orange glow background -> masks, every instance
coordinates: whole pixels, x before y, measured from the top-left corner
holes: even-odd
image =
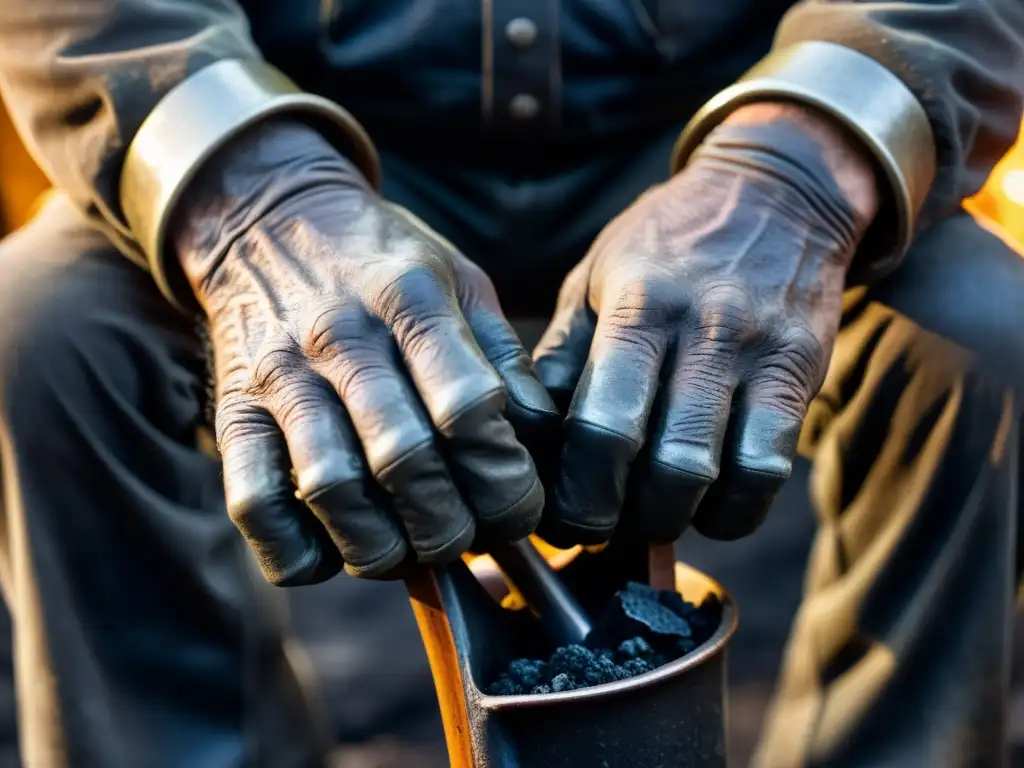
[[[1022,130],[1015,145],[995,168],[981,191],[964,202],[964,207],[985,227],[999,236],[1024,256],[1024,122]]]

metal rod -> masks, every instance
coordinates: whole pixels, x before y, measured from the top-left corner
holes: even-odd
[[[521,594],[529,607],[536,612],[549,635],[560,646],[582,643],[591,630],[591,622],[578,602],[545,559],[527,538],[513,543],[496,545],[489,552]]]

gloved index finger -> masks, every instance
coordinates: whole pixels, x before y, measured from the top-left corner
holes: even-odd
[[[537,525],[543,504],[543,489],[557,465],[562,417],[557,407],[538,377],[530,358],[512,327],[505,318],[493,296],[493,305],[485,296],[469,303],[465,310],[465,316],[485,356],[504,381],[508,394],[503,418],[493,419],[487,426],[492,437],[488,449],[480,455],[468,449],[472,443],[463,443],[458,455],[463,484],[470,496],[487,499],[492,495],[487,487],[494,473],[502,468],[513,469],[532,459],[534,473],[539,480],[521,504],[536,509],[525,516],[512,511],[504,515],[523,527],[501,527],[496,533],[513,540]],[[478,493],[469,492],[469,487],[475,482],[485,483]],[[486,522],[482,527],[483,540],[489,531]],[[458,437],[453,435],[453,443],[458,444]],[[511,432],[506,431],[511,424]]]
[[[588,360],[568,413],[560,477],[555,485],[554,505],[557,518],[547,535],[559,539],[552,544],[598,543],[608,539],[615,528],[624,497],[630,467],[644,443],[648,422],[658,388],[660,371],[668,348],[668,334],[661,326],[637,323],[637,317],[617,312],[600,314]]]
[[[507,394],[501,378],[483,354],[442,276],[426,266],[409,270],[395,282],[390,327],[406,367],[441,439],[450,474],[477,517],[479,534],[508,539],[520,538],[531,532],[539,520],[543,502],[543,492],[530,456],[516,439],[512,427],[503,415]]]
[[[547,432],[557,428],[560,422],[560,414],[551,396],[540,381],[531,358],[523,346],[514,330],[497,305],[496,296],[492,305],[486,297],[470,303],[464,310],[464,315],[483,354],[504,382],[507,392],[505,414],[521,438]]]

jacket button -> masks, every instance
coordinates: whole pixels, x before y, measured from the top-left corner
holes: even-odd
[[[505,28],[505,34],[508,41],[517,48],[524,49],[530,47],[535,41],[538,35],[538,30],[537,26],[531,19],[523,17],[519,17],[509,21]]]
[[[535,118],[540,111],[540,104],[536,97],[530,94],[525,93],[521,93],[514,96],[509,103],[509,111],[512,117],[518,120],[527,121]]]

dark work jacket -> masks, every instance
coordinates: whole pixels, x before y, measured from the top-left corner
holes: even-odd
[[[413,187],[434,207],[417,211],[465,248],[483,252],[501,243],[507,252],[487,267],[510,274],[536,264],[537,257],[583,207],[558,208],[562,201],[603,194],[609,184],[619,184],[624,202],[638,191],[605,168],[663,144],[666,171],[671,134],[710,96],[729,84],[771,50],[809,39],[836,42],[870,55],[898,75],[917,96],[930,117],[938,148],[938,171],[923,220],[945,215],[977,188],[1017,134],[1024,86],[1024,3],[1019,0],[962,0],[903,2],[740,0],[94,0],[2,0],[0,19],[0,89],[24,138],[50,177],[133,258],[144,263],[118,206],[118,177],[126,150],[140,124],[164,93],[191,73],[220,58],[266,57],[308,90],[334,99],[360,119],[384,154],[385,170],[403,181],[399,197]],[[578,256],[581,233],[548,251]],[[551,211],[534,226],[523,213]]]

